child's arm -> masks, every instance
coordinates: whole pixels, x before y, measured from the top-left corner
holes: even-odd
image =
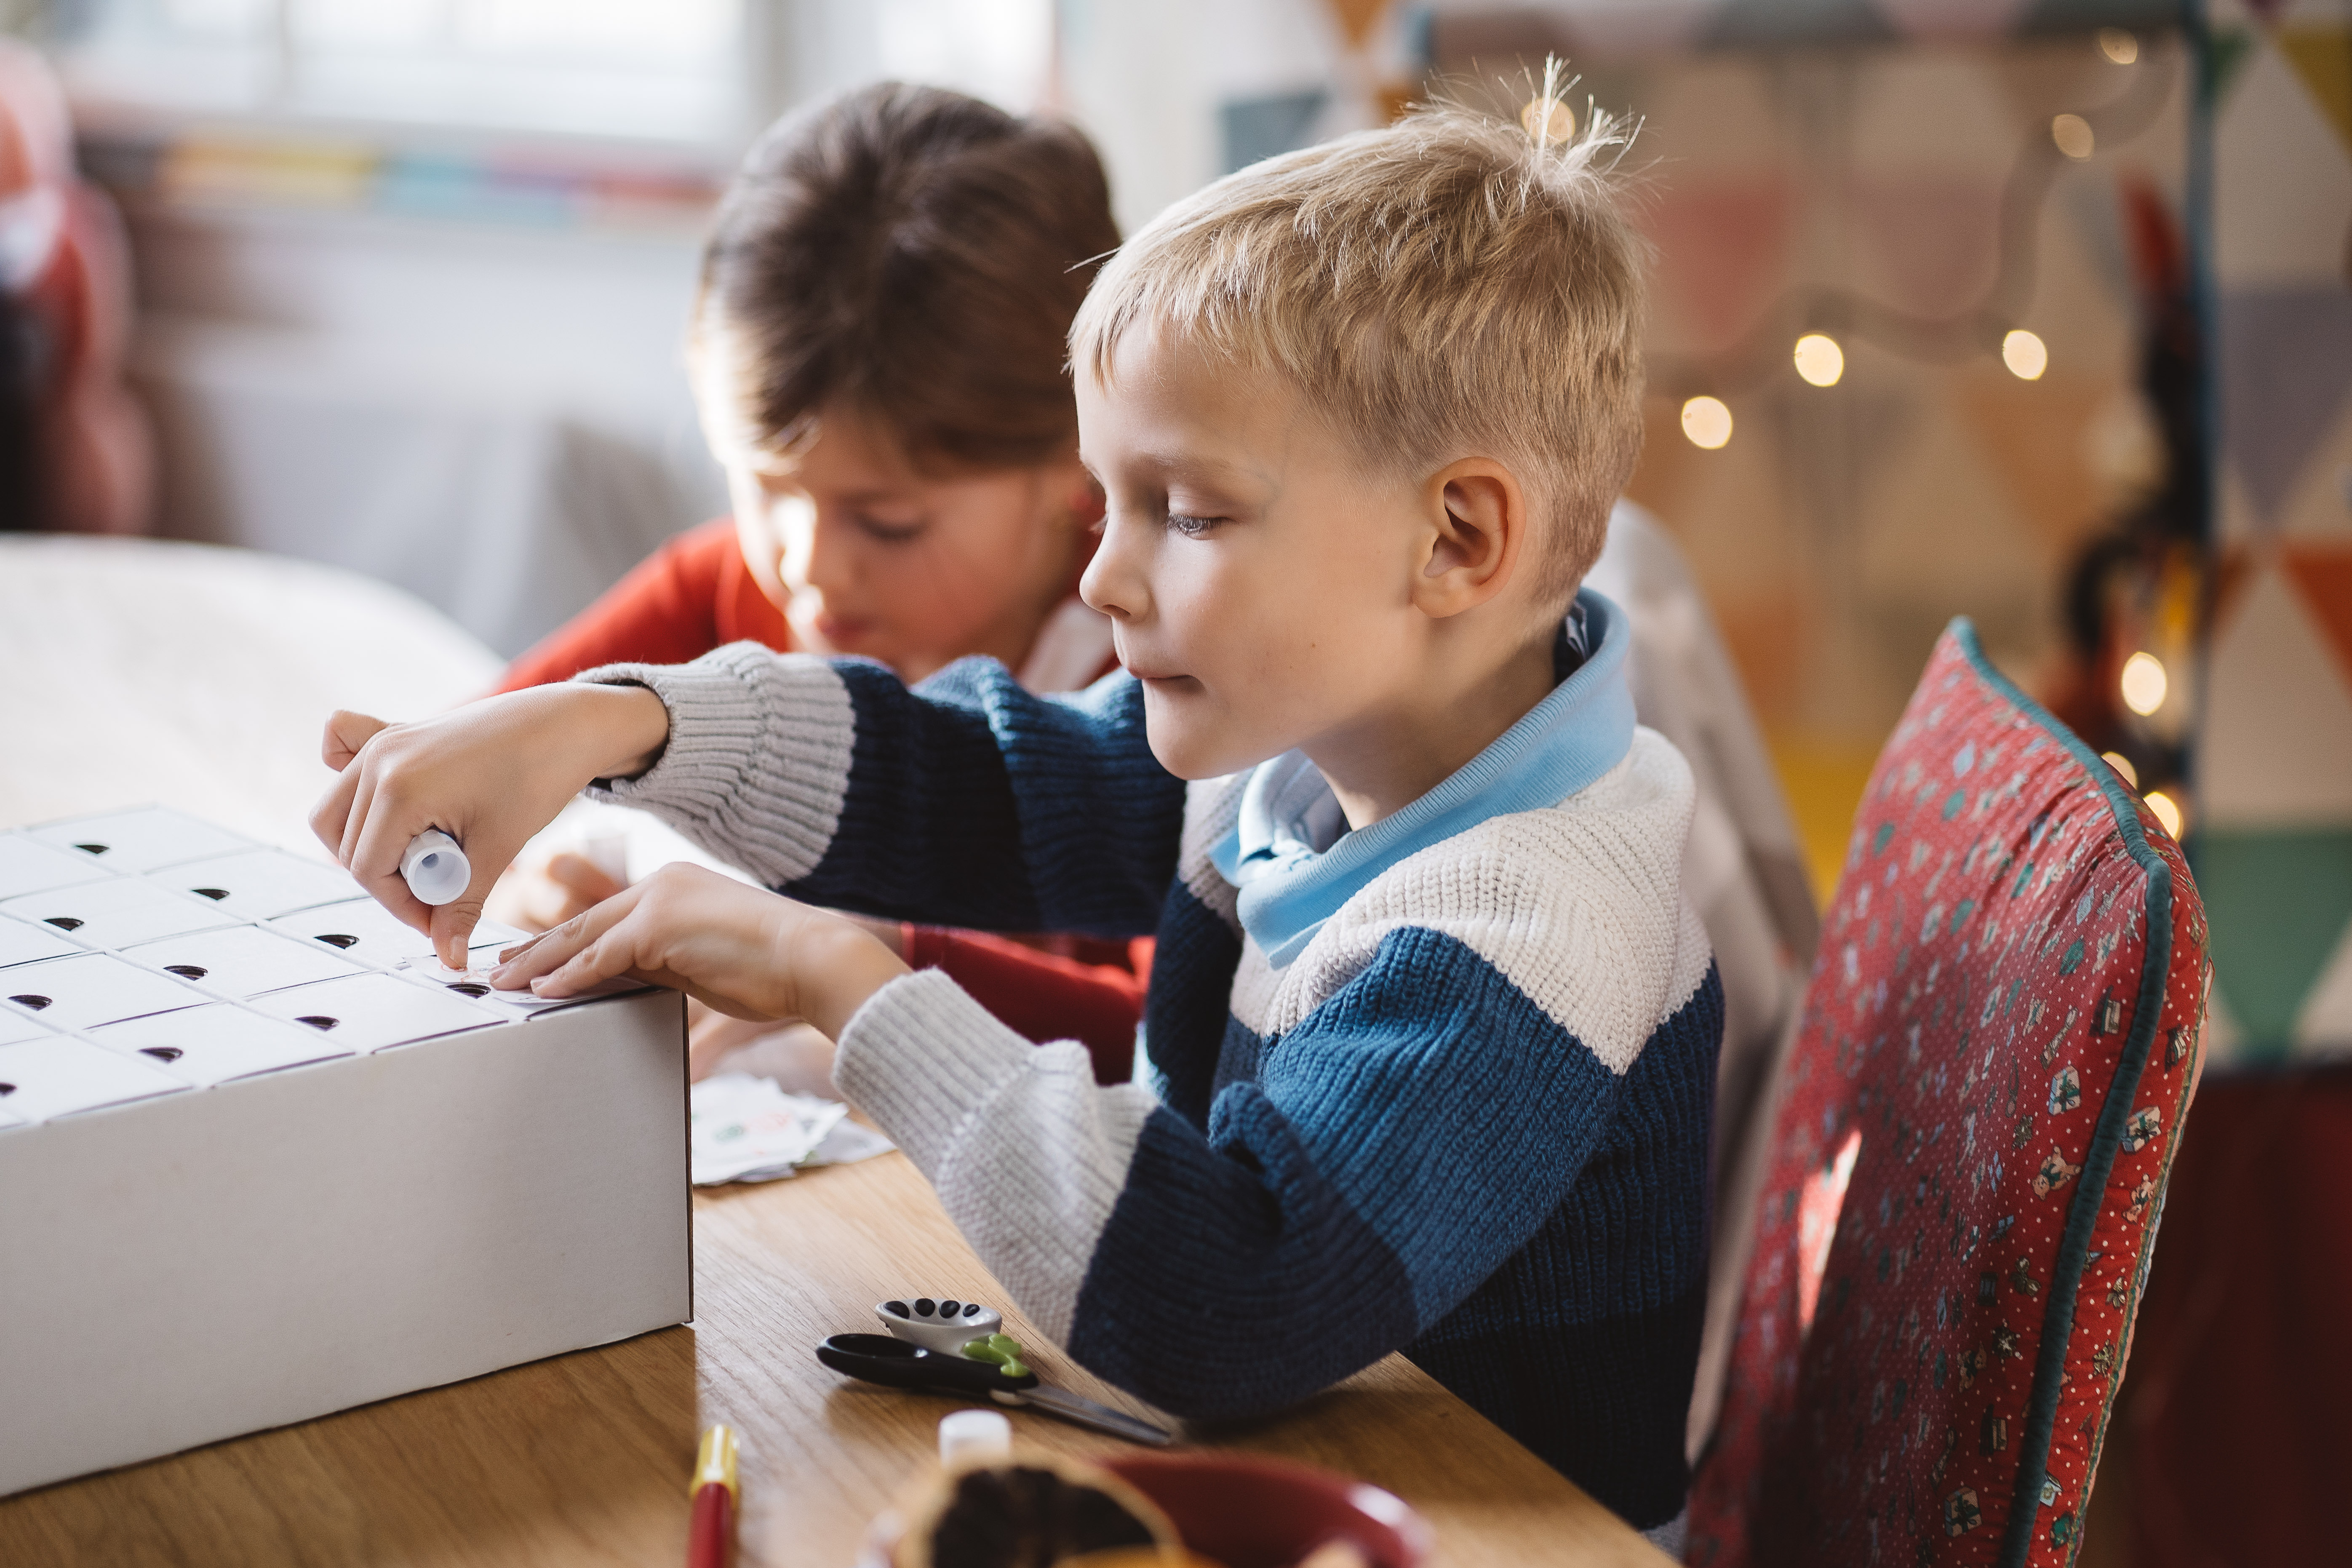
[[[1121,675],[1068,697],[1037,697],[991,660],[963,660],[912,689],[870,661],[782,655],[740,642],[683,667],[620,666],[586,673],[581,681],[639,683],[659,696],[669,715],[667,747],[650,772],[599,791],[607,799],[656,811],[696,841],[795,898],[868,913],[983,929],[1135,935],[1153,930],[1173,870],[1185,786],[1160,768],[1149,749],[1139,688]]]

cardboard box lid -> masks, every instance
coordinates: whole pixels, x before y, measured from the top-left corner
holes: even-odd
[[[514,1016],[436,985],[397,974],[368,973],[271,992],[245,1004],[267,1015],[331,1033],[340,1043],[358,1054],[512,1021]]]
[[[335,1034],[262,1016],[227,1003],[217,1003],[104,1026],[87,1032],[89,1039],[111,1050],[150,1063],[168,1075],[198,1088],[353,1054],[353,1046]]]
[[[52,889],[0,901],[0,911],[20,920],[50,925],[86,948],[115,948],[176,934],[242,923],[239,918],[202,899],[180,894],[140,879],[116,878]]]
[[[195,817],[159,806],[146,806],[42,826],[26,830],[29,836],[47,845],[92,856],[110,871],[136,873],[256,847],[252,841]]]
[[[326,943],[351,958],[377,968],[397,968],[411,959],[430,958],[434,952],[430,936],[407,927],[373,899],[364,896],[343,902],[304,910],[268,922],[276,929],[303,940]],[[526,940],[527,933],[497,921],[483,921],[470,939],[474,948],[510,944]]]
[[[174,979],[107,953],[84,953],[11,967],[0,973],[0,1004],[35,1016],[51,1028],[69,1031],[202,1004],[212,999]]]
[[[266,919],[366,895],[354,879],[339,867],[306,859],[275,849],[262,848],[190,862],[148,874],[149,881],[206,899],[226,912],[251,919]]]
[[[0,1047],[0,1106],[30,1124],[68,1114],[187,1090],[188,1085],[147,1063],[77,1038],[60,1036]]]
[[[85,950],[46,923],[27,921],[0,912],[0,968],[52,957],[68,956]]]
[[[110,870],[94,858],[69,848],[60,848],[22,833],[0,833],[0,900],[110,877]]]
[[[120,955],[151,969],[170,973],[216,994],[240,1000],[274,990],[368,972],[331,947],[260,926],[245,925],[167,938],[123,950]],[[0,951],[5,951],[5,936],[0,936]]]

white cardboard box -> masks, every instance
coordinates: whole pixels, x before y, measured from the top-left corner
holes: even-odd
[[[225,926],[168,939],[176,952],[92,951],[99,913],[145,909],[145,894],[129,887],[58,902],[91,913],[75,929],[0,913],[0,1495],[630,1336],[691,1318],[690,1226],[683,999],[655,990],[537,1013],[458,992],[431,962],[361,969],[331,945],[334,967],[284,963],[276,944],[304,940],[257,913],[314,892],[348,900],[352,885],[262,862],[264,897],[212,900]],[[137,882],[190,900],[173,866],[249,850],[216,827],[188,821],[176,856],[173,814],[152,809],[0,835],[0,867],[48,889]],[[64,880],[53,847],[89,856],[89,878]],[[282,973],[306,976],[294,985],[250,991]]]

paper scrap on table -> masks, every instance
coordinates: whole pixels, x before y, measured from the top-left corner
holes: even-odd
[[[839,1102],[783,1091],[775,1080],[742,1073],[720,1073],[693,1085],[689,1092],[691,1179],[696,1186],[772,1180],[791,1176],[799,1166],[853,1163],[893,1149],[896,1145],[878,1132],[846,1120],[847,1108]]]

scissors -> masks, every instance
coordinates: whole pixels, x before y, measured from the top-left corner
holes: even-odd
[[[845,1333],[830,1336],[816,1348],[817,1358],[829,1368],[861,1380],[900,1388],[969,1395],[981,1394],[1009,1407],[1033,1406],[1075,1423],[1141,1444],[1162,1447],[1172,1440],[1168,1432],[1091,1400],[1044,1384],[1025,1363],[1021,1345],[1001,1332],[972,1340],[960,1352],[940,1351],[884,1334]]]

